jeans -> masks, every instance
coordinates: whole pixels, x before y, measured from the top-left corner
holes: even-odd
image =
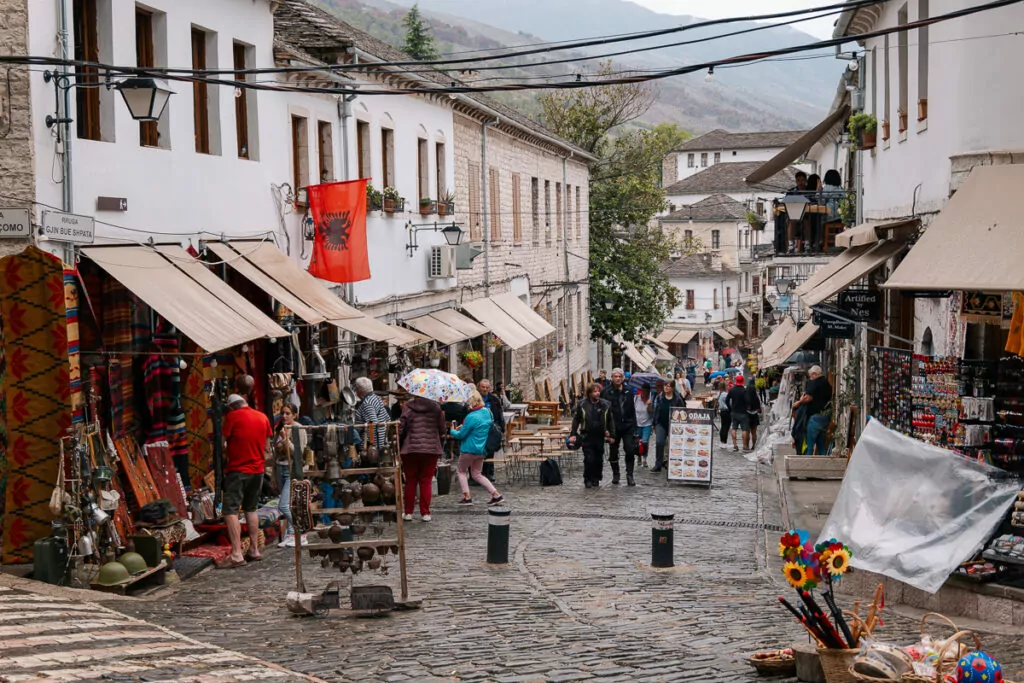
[[[668,428],[661,425],[657,425],[655,430],[656,444],[656,461],[653,469],[658,470],[666,466],[665,451],[667,445],[668,435]]]
[[[827,455],[827,450],[826,436],[830,420],[827,416],[821,414],[817,414],[810,417],[808,422],[805,449],[805,454]]]
[[[290,483],[291,479],[290,464],[276,464],[279,486],[279,501],[278,508],[286,522],[286,534],[293,534],[292,517],[290,507]]]
[[[585,440],[582,445],[583,457],[583,475],[585,482],[591,482],[595,483],[600,482],[603,476],[604,443],[603,439],[601,440],[589,441]]]
[[[720,410],[721,427],[720,432],[720,440],[723,445],[728,443],[728,439],[731,423],[731,412],[728,410]]]
[[[653,429],[653,425],[648,425],[637,428],[638,454],[638,459],[642,462],[646,463],[650,443],[650,439]]]
[[[417,488],[419,492],[419,507],[421,515],[429,515],[432,496],[432,481],[436,471],[438,455],[409,454],[403,457],[403,468],[405,477],[403,501],[405,514],[412,515],[416,500]]]
[[[492,497],[496,494],[496,489],[487,478],[483,476],[482,471],[484,456],[481,454],[461,453],[457,465],[457,470],[460,487],[464,496],[468,498],[470,493],[469,486],[469,478],[470,476],[490,493]]]
[[[627,431],[615,435],[610,447],[609,459],[613,472],[613,476],[617,475],[618,467],[618,458],[619,444],[621,443],[625,454],[626,468],[627,475],[632,475],[634,470],[635,458],[637,447],[637,441],[632,431]]]

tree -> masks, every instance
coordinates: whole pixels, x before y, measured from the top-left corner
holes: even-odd
[[[425,25],[417,3],[408,12],[403,20],[406,31],[405,42],[402,49],[414,59],[421,61],[430,61],[439,59],[440,55],[435,45],[433,37],[430,33],[429,28]]]
[[[661,328],[672,309],[679,305],[679,291],[671,285],[662,268],[672,255],[696,251],[700,245],[681,245],[652,224],[652,219],[668,207],[660,181],[663,157],[690,136],[673,124],[661,124],[650,129],[623,131],[623,127],[643,115],[653,102],[657,94],[646,84],[622,84],[571,90],[555,90],[540,97],[545,122],[553,131],[599,157],[590,170],[590,310],[592,338],[610,341],[617,335],[634,342]],[[612,69],[611,63],[602,64],[597,77],[607,76]]]

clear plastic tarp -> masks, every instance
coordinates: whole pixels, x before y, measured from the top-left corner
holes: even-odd
[[[772,462],[774,450],[779,445],[792,443],[791,429],[792,423],[791,416],[798,368],[790,367],[785,369],[782,376],[777,397],[771,405],[763,407],[762,418],[764,425],[760,431],[755,450],[743,455],[749,460],[768,464]]]
[[[930,593],[938,591],[954,569],[977,552],[992,535],[1007,513],[1020,489],[1020,482],[1009,478],[1007,472],[983,463],[969,460],[950,451],[929,445],[888,429],[871,419],[853,451],[842,486],[820,538],[839,538],[853,550],[852,566],[887,576]]]

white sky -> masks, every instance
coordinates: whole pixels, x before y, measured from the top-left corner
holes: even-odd
[[[824,3],[819,0],[720,0],[713,2],[706,0],[631,0],[651,10],[666,14],[683,14],[709,19],[758,15],[775,12],[808,8],[831,3]],[[831,38],[833,23],[839,15],[831,15],[827,17],[791,25],[818,38]]]

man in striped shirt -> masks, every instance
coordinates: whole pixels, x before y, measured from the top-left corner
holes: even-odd
[[[386,423],[390,421],[390,415],[380,397],[374,393],[372,381],[366,377],[359,377],[354,382],[354,389],[359,399],[355,412],[356,424],[371,423]],[[386,444],[386,426],[375,427],[375,442],[379,448]]]

